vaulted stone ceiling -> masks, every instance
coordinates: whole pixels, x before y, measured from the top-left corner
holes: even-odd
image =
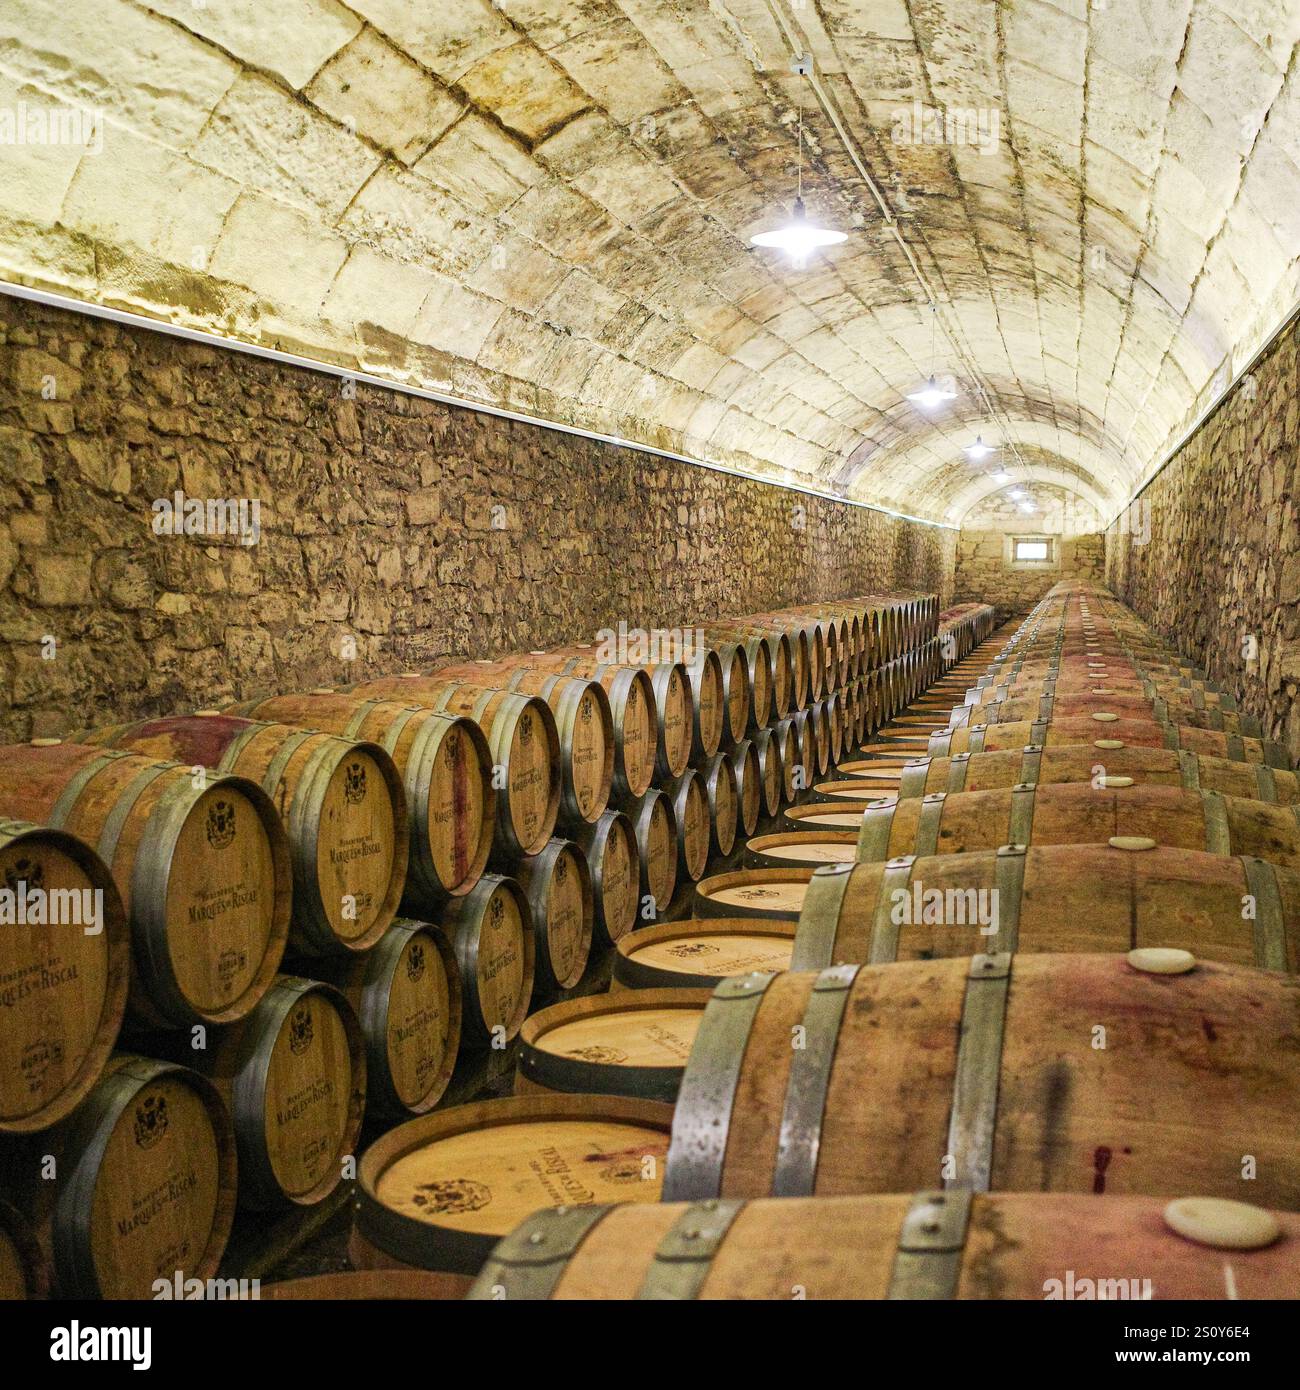
[[[806,0],[5,0],[0,15],[0,175],[0,275],[492,403],[951,522],[999,505],[998,464],[1064,514],[1110,516],[1292,306],[1300,280],[1299,0]],[[805,108],[804,194],[811,216],[850,235],[800,271],[747,239],[785,220],[794,191],[799,105]],[[72,103],[103,119],[91,147],[34,144],[15,130]],[[903,397],[933,370],[954,377],[959,398],[931,418]],[[959,452],[976,434],[1006,447],[979,468]],[[933,360],[925,283],[935,295],[942,332]],[[817,87],[791,70],[796,52],[812,55]]]

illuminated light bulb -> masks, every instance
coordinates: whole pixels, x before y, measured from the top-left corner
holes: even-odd
[[[752,244],[763,247],[779,249],[787,253],[796,268],[803,268],[812,252],[822,247],[842,243],[847,239],[847,233],[820,227],[808,220],[802,198],[796,198],[791,222],[778,230],[756,234],[750,238]]]
[[[908,394],[907,399],[925,409],[932,409],[943,403],[956,397],[956,392],[940,386],[935,376],[931,375],[924,387],[917,391]]]
[[[990,475],[991,480],[999,484],[1005,484],[1011,480],[1011,475],[1002,469]]]
[[[977,462],[982,460],[994,451],[992,447],[984,444],[981,436],[977,435],[976,441],[964,450],[970,459]]]

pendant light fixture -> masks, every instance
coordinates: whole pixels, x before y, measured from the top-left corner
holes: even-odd
[[[918,390],[907,395],[908,400],[926,410],[930,410],[956,397],[956,392],[940,385],[933,370],[925,385]],[[933,365],[936,350],[937,306],[932,300],[930,306],[932,317],[931,359]]]
[[[777,230],[755,234],[750,238],[751,244],[762,247],[779,249],[787,254],[796,270],[804,268],[811,253],[819,248],[844,242],[848,238],[845,232],[820,227],[808,219],[802,196],[803,92],[800,88],[797,134],[798,139],[797,190],[791,221]],[[793,70],[802,78],[811,73],[811,59],[805,55],[794,63]]]
[[[994,451],[992,446],[985,445],[981,436],[977,435],[976,441],[965,449],[968,458],[975,462],[981,461]]]

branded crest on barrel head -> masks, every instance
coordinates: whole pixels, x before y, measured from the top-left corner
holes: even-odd
[[[558,884],[564,884],[567,878],[568,872],[568,863],[566,858],[562,856],[557,861],[555,867],[555,879]]]
[[[136,1107],[134,1132],[136,1145],[143,1149],[151,1148],[162,1139],[167,1130],[169,1122],[166,1097],[155,1094],[144,1097]]]
[[[504,902],[498,897],[494,897],[491,901],[490,910],[491,923],[493,927],[499,927],[504,917]]]
[[[567,1054],[580,1060],[595,1064],[607,1064],[616,1065],[625,1063],[628,1059],[628,1054],[620,1049],[599,1045],[590,1045],[574,1049],[570,1049]]]
[[[302,1055],[310,1047],[314,1034],[314,1024],[310,1006],[304,1003],[295,1008],[290,1019],[290,1050],[296,1055]]]
[[[344,790],[346,800],[352,804],[357,804],[364,800],[366,793],[366,770],[360,762],[352,762],[346,767]]]
[[[679,958],[697,957],[705,955],[718,953],[720,948],[706,942],[684,942],[668,948],[666,953]]]
[[[214,848],[224,848],[232,842],[235,836],[235,809],[233,803],[219,798],[209,807],[207,821],[207,839]]]
[[[484,1184],[473,1180],[461,1178],[457,1179],[445,1179],[419,1185],[411,1199],[413,1204],[428,1216],[468,1213],[480,1210],[491,1202],[491,1190]]]
[[[533,721],[531,715],[526,714],[520,719],[519,730],[520,740],[521,744],[526,745],[531,742]]]
[[[412,944],[407,954],[406,969],[408,980],[415,983],[423,976],[425,969],[425,949],[423,944],[417,941]]]
[[[5,870],[5,880],[7,888],[17,896],[19,884],[25,884],[28,893],[37,893],[43,891],[44,885],[43,865],[38,861],[23,856]]]
[[[580,702],[579,709],[579,716],[582,723],[590,723],[593,716],[593,703],[589,698],[585,698]]]

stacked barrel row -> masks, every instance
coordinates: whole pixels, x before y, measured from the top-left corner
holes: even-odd
[[[860,822],[844,836],[810,829],[786,865],[751,871],[756,897],[731,916],[652,927],[619,945],[616,992],[547,1009],[525,1025],[520,1097],[446,1120],[457,1135],[397,1131],[363,1162],[359,1228],[395,1241],[375,1211],[400,1207],[404,1172],[436,1176],[441,1206],[403,1251],[414,1264],[429,1255],[431,1222],[478,1240],[453,1242],[465,1269],[484,1257],[482,1205],[498,1166],[530,1168],[524,1131],[539,1119],[536,1211],[490,1253],[473,1291],[479,1297],[1066,1297],[1065,1270],[1122,1297],[1291,1297],[1300,1272],[1300,1166],[1291,1137],[1300,1084],[1300,792],[1279,746],[1244,728],[1230,698],[1099,591],[1062,588],[1047,596],[1011,641],[958,666],[925,702],[945,732],[1014,727],[975,712],[1001,703],[965,693],[1030,688],[1036,701],[1076,688],[1081,707],[1042,707],[1018,748],[903,759],[888,797],[864,777],[862,800],[819,803]],[[479,1154],[481,1169],[439,1164],[443,1144],[450,1155]],[[1191,719],[1207,709],[1238,717],[1236,728]],[[1184,742],[1191,731],[1224,739],[1199,752]],[[1133,1273],[1140,1288],[1116,1293],[1114,1276]]]
[[[704,855],[718,852],[728,767],[740,767],[732,802],[741,830],[769,807],[749,733],[780,746],[812,718],[825,722],[867,672],[909,659],[931,625],[931,600],[914,595],[772,621],[768,640],[732,644],[718,734],[687,700],[719,653],[694,651],[691,663],[631,663],[588,677],[535,654],[260,700],[6,748],[0,758],[5,883],[21,920],[5,941],[0,1047],[10,1079],[0,1115],[4,1169],[0,1227],[11,1284],[90,1296],[142,1294],[175,1270],[200,1279],[216,1269],[236,1205],[257,1210],[319,1202],[337,1186],[365,1116],[377,1125],[432,1109],[444,1094],[459,1049],[501,1046],[517,1032],[534,996],[572,987],[582,977],[594,929],[612,940],[638,921],[644,844],[698,877],[700,835],[677,835],[694,802],[706,805]],[[754,698],[746,648],[789,652],[789,726],[771,708],[761,729],[740,705]],[[658,836],[608,804],[614,795],[632,810],[663,805],[673,834]],[[170,1224],[126,1219],[164,1190],[182,1195]],[[52,1152],[64,1155],[66,1183],[33,1182],[38,1163]],[[691,726],[687,764],[671,739],[674,708]],[[108,1194],[92,1219],[86,1192]],[[70,1182],[84,1151],[99,1158]]]
[[[668,987],[646,990],[630,1026],[624,985],[715,982],[718,958],[754,961],[747,944],[738,951],[721,934],[703,942],[697,922],[643,925],[617,940],[614,992],[570,999],[532,1013],[521,1029],[515,1099],[455,1108],[400,1127],[370,1147],[361,1166],[353,1257],[368,1268],[406,1266],[471,1275],[513,1218],[546,1201],[652,1200],[657,1196],[671,1127],[669,1110],[707,993]],[[838,655],[820,666],[804,614],[738,619],[745,639],[791,655],[786,670],[801,669],[791,634],[807,643],[807,695],[819,688],[812,673],[841,669]],[[769,723],[780,711],[774,707],[765,730],[724,713],[723,719],[692,720],[690,741],[683,737],[678,752],[686,772],[697,771],[719,736],[718,752],[742,728],[751,739],[768,731],[775,746],[792,735]],[[932,604],[921,629],[867,622],[860,630],[900,633],[898,640],[938,643],[937,612]],[[707,696],[708,657],[686,666],[685,691],[707,693],[692,709],[716,710],[720,702]],[[723,921],[715,926],[764,937],[765,923]],[[593,1154],[638,1154],[637,1159],[593,1167]],[[979,625],[987,633],[993,610],[955,616]],[[764,959],[790,958],[788,933]],[[713,649],[725,670],[733,652],[715,638]],[[429,1177],[439,1194],[438,1210],[430,1210]],[[932,645],[930,671],[937,670],[942,656]],[[656,788],[654,772],[646,797],[672,783]],[[568,663],[575,658],[563,651],[552,656]],[[766,659],[755,669],[771,674]],[[792,673],[791,694],[801,687]],[[787,805],[804,798],[796,791]]]

